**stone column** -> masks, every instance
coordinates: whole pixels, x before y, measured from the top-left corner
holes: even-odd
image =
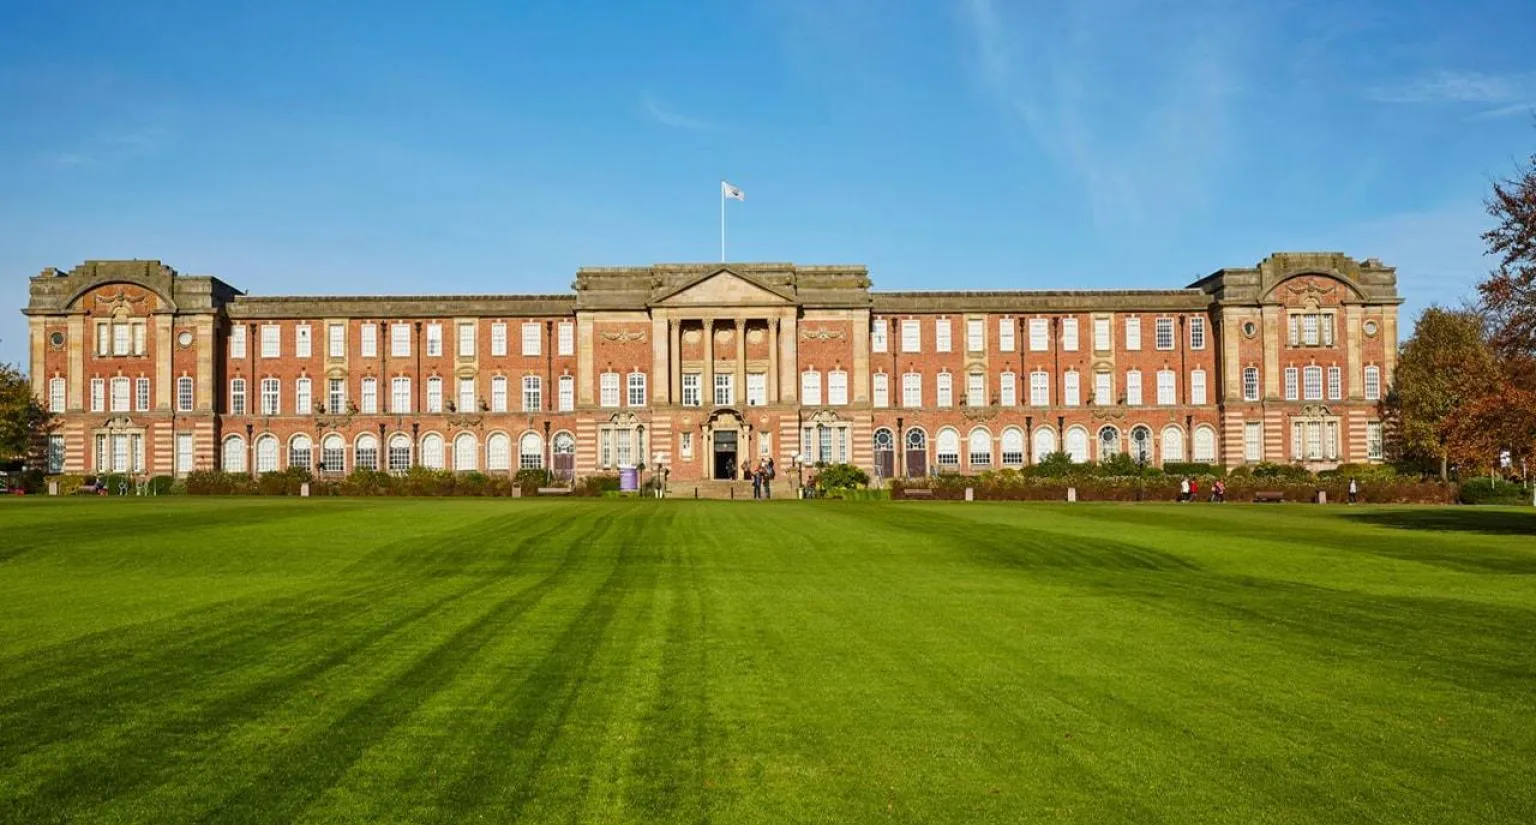
[[[779,396],[779,319],[771,316],[768,320],[769,364],[767,378],[767,396],[769,404],[778,404],[781,400]]]
[[[714,317],[704,317],[703,322],[704,356],[701,380],[701,403],[704,409],[708,409],[713,407],[714,392],[713,388],[714,376]]]
[[[745,406],[746,380],[746,319],[738,316],[734,321],[736,344],[736,353],[734,398],[735,404],[738,408]]]
[[[145,331],[152,335],[156,356],[156,376],[153,409],[161,411],[169,411],[174,409],[173,384],[173,360],[174,354],[173,331],[173,318],[168,312],[151,315],[153,329]]]
[[[88,407],[89,401],[85,396],[84,355],[86,345],[95,348],[95,325],[87,326],[84,315],[78,312],[68,315],[68,390],[67,409],[74,412],[82,411]],[[86,341],[86,334],[90,334],[90,341]]]
[[[668,319],[670,360],[669,369],[669,380],[671,388],[671,403],[675,405],[681,405],[682,401],[681,385],[682,363],[681,334],[681,320],[674,318]]]
[[[786,402],[796,402],[798,395],[797,347],[798,343],[797,318],[791,313],[780,319],[781,328],[780,343],[780,385],[782,400]]]
[[[669,333],[670,324],[667,318],[652,316],[650,340],[653,352],[651,375],[649,381],[651,388],[650,406],[667,405],[670,401],[672,383],[670,379],[672,358],[670,352],[671,337]]]

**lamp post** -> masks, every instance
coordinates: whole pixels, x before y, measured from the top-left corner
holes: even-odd
[[[797,453],[792,457],[795,464],[797,479],[797,491],[800,498],[805,498],[804,482],[803,477],[803,469],[805,457],[804,453]]]

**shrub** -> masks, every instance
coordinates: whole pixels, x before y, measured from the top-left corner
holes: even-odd
[[[599,497],[611,492],[617,494],[620,488],[620,478],[616,475],[590,475],[582,478],[573,488],[573,493],[578,496]]]
[[[154,495],[166,495],[171,494],[173,490],[177,485],[177,481],[174,476],[166,475],[158,475],[150,479],[147,492]]]
[[[859,489],[867,487],[869,483],[869,475],[859,467],[849,464],[831,464],[818,471],[816,478],[816,485],[818,489],[824,491],[844,489]]]
[[[125,474],[101,474],[96,480],[98,487],[105,489],[109,495],[131,494],[134,490],[133,479]]]
[[[1163,465],[1163,471],[1165,475],[1177,478],[1188,477],[1222,477],[1226,475],[1225,468],[1214,464],[1194,462],[1170,462]]]
[[[1314,475],[1304,467],[1297,465],[1290,465],[1271,462],[1262,462],[1252,466],[1251,473],[1254,478],[1267,479],[1276,479],[1299,482],[1313,481]]]
[[[552,486],[553,476],[549,470],[542,468],[527,468],[518,470],[512,481],[513,486],[520,488],[522,496],[536,496],[538,488]]]
[[[1047,478],[1063,478],[1073,473],[1078,467],[1067,453],[1058,451],[1048,454],[1039,462],[1030,469],[1030,474],[1036,477]]]
[[[45,492],[49,483],[58,483],[58,495],[65,496],[75,494],[77,490],[85,484],[86,476],[74,474],[62,474],[45,477]]]
[[[1520,484],[1497,479],[1490,483],[1489,477],[1465,481],[1460,485],[1458,498],[1462,503],[1477,505],[1527,505],[1531,503],[1531,491]]]

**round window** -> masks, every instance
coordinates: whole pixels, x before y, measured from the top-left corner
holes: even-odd
[[[1252,321],[1245,321],[1242,326],[1242,331],[1245,336],[1251,338],[1255,336],[1257,332],[1257,325]]]
[[[1373,320],[1365,322],[1363,327],[1364,331],[1367,336],[1374,337],[1378,331],[1378,324]]]
[[[183,330],[178,334],[177,341],[180,346],[184,347],[188,347],[192,344],[193,338],[192,332],[188,330]]]
[[[60,331],[55,331],[50,334],[49,339],[51,346],[58,348],[62,347],[65,342],[65,334]]]

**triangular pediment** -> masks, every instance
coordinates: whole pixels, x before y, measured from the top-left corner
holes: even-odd
[[[650,303],[654,306],[780,306],[794,304],[793,298],[785,292],[750,276],[738,273],[726,268],[721,268],[695,278],[659,295]]]

